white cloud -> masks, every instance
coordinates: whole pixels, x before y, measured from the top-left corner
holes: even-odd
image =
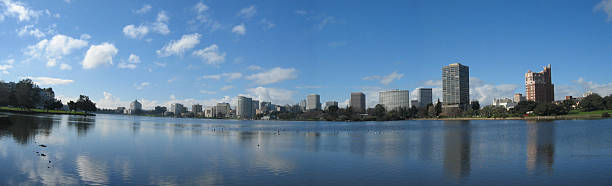
[[[84,69],[92,69],[97,67],[101,65],[110,64],[114,63],[113,62],[113,57],[118,53],[118,49],[112,44],[106,42],[99,45],[91,45],[87,52],[86,53],[84,60],[82,61],[82,65]]]
[[[276,26],[272,21],[265,19],[263,19],[259,22],[264,25],[264,30],[269,30],[275,27]]]
[[[92,37],[88,34],[82,34],[80,37],[81,40],[87,40],[91,38]]]
[[[602,0],[601,2],[594,7],[594,11],[595,10],[599,11],[600,10],[606,13],[607,15],[607,20],[608,22],[612,21],[612,0]]]
[[[125,36],[131,38],[135,39],[139,39],[143,37],[149,32],[149,28],[148,27],[143,25],[138,26],[130,25],[132,24],[128,25],[123,28],[123,32]]]
[[[141,61],[140,62],[140,57],[134,54],[130,54],[128,60],[130,63],[140,63]]]
[[[137,65],[130,63],[126,63],[122,62],[118,64],[118,68],[123,69],[133,69],[137,68]]]
[[[226,78],[226,81],[230,81],[241,78],[242,76],[242,74],[240,73],[235,72],[233,73],[226,73],[220,74]]]
[[[219,80],[221,79],[221,75],[206,75],[201,77],[203,78],[201,79],[214,79]]]
[[[195,7],[195,9],[198,13],[202,13],[208,10],[209,8],[209,7],[201,2],[199,2],[195,5],[194,9]]]
[[[8,74],[8,70],[14,67],[10,64],[6,65],[0,65],[0,71],[4,74]]]
[[[326,16],[325,18],[324,16],[317,26],[318,31],[319,30],[323,30],[327,25],[336,23],[337,22],[335,17],[331,16]]]
[[[63,63],[60,65],[60,69],[63,70],[71,70],[72,68],[70,65]]]
[[[137,90],[141,90],[151,85],[149,82],[141,82],[143,83],[135,84],[134,86]]]
[[[234,88],[234,86],[228,85],[224,86],[220,89],[223,91],[226,91]]]
[[[246,89],[249,95],[247,95],[247,96],[260,101],[269,101],[275,104],[283,105],[290,104],[294,104],[295,102],[293,98],[294,92],[289,90],[275,88],[259,87],[255,87],[257,88],[252,88]]]
[[[26,25],[20,29],[17,29],[18,36],[24,37],[22,36],[30,35],[38,38],[45,37],[45,33],[41,31],[37,28],[34,28],[34,25]]]
[[[159,56],[160,56],[164,57],[172,55],[182,55],[184,52],[193,48],[198,44],[199,44],[201,35],[197,33],[193,33],[195,34],[189,34],[183,35],[181,39],[179,40],[172,40],[161,49],[156,51]]]
[[[277,67],[267,71],[251,75],[247,77],[247,79],[256,81],[254,82],[261,85],[263,85],[270,84],[297,78],[297,73],[295,69],[293,68],[283,68]]]
[[[233,73],[224,73],[217,75],[208,75],[202,76],[202,79],[212,79],[219,80],[223,78],[230,83],[232,80],[239,79],[243,76],[242,73],[235,72]]]
[[[203,49],[199,50],[193,52],[192,55],[199,57],[205,62],[208,64],[214,65],[218,65],[224,63],[225,59],[226,53],[223,53],[219,52],[218,46],[215,44],[213,44]]]
[[[13,59],[9,59],[5,61],[7,62],[5,63],[12,64],[16,61]]]
[[[144,14],[148,12],[152,9],[152,6],[148,4],[144,4],[146,5],[143,5],[143,7],[135,11],[134,12],[134,13],[139,14]]]
[[[368,76],[361,79],[364,80],[380,80],[380,83],[386,85],[387,85],[396,80],[398,80],[402,78],[404,74],[399,73],[395,72],[392,72],[391,74],[384,76]]]
[[[7,9],[3,11],[4,15],[12,17],[17,17],[19,21],[28,21],[32,18],[37,18],[41,15],[42,15],[43,11],[39,11],[33,10],[29,8],[24,4],[20,2],[14,2],[10,0],[2,0],[3,5]]]
[[[166,63],[158,62],[154,62],[155,65],[161,67],[165,67],[168,65]]]
[[[153,23],[152,28],[155,31],[163,35],[166,35],[170,33],[170,31],[167,24],[168,24],[169,18],[165,11],[160,11],[158,14],[157,18],[155,23]]]
[[[263,69],[259,66],[255,65],[250,65],[248,68],[248,70],[255,71]]]
[[[246,7],[242,9],[238,12],[237,16],[240,17],[247,19],[251,18],[252,17],[256,14],[256,7],[254,5],[250,5],[252,6]]]
[[[28,46],[24,53],[32,58],[43,58],[47,60],[47,66],[54,66],[57,64],[57,60],[61,60],[65,56],[70,54],[74,51],[85,47],[89,44],[87,41],[70,37],[65,35],[57,34],[50,40],[44,39],[38,42],[37,44]]]
[[[308,12],[303,10],[296,10],[295,13],[299,15],[304,15],[308,14]]]
[[[582,93],[589,91],[596,93],[602,96],[606,96],[612,94],[612,82],[610,82],[603,84],[595,83],[592,81],[588,81],[584,80],[581,76],[578,80],[572,81],[576,84],[582,87],[583,89]],[[572,95],[575,96],[580,96],[578,95]]]
[[[209,7],[201,2],[198,2],[193,8],[193,9],[196,13],[197,14],[195,20],[191,21],[190,20],[190,24],[198,24],[196,23],[202,24],[211,31],[211,32],[219,29],[222,27],[220,23],[216,20],[212,19],[208,12],[209,12]],[[197,20],[198,22],[195,21]]]
[[[213,91],[201,90],[200,89],[200,93],[205,94],[207,94],[212,95],[217,93]]]
[[[246,33],[246,28],[243,22],[242,24],[234,26],[232,29],[232,32],[239,35],[245,35]]]
[[[74,82],[73,80],[65,79],[54,78],[46,77],[24,77],[24,79],[30,79],[37,84],[41,86],[52,85],[62,85],[69,84]]]

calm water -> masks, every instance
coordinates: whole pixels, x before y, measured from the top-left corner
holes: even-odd
[[[589,120],[534,122],[524,121],[416,121],[351,123],[325,122],[238,121],[158,118],[105,115],[90,117],[49,115],[39,116],[10,115],[10,119],[0,118],[0,185],[26,184],[165,185],[183,184],[218,185],[452,185],[488,185],[492,184],[533,185],[612,185],[612,120]]]

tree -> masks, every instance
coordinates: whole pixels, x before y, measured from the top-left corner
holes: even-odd
[[[475,111],[480,110],[480,106],[479,101],[475,100],[470,102],[472,103],[470,104],[472,109],[473,110]]]
[[[62,108],[63,108],[63,104],[62,104],[61,100],[55,100],[51,107],[51,109],[58,110]]]
[[[417,115],[420,117],[425,118],[423,117],[428,117],[429,115],[428,111],[429,107],[433,107],[433,104],[427,104],[429,105],[423,106],[418,108]]]
[[[157,106],[154,108],[154,112],[158,114],[162,114],[167,111],[167,108],[165,107]]]
[[[69,108],[69,110],[74,111],[78,110],[77,109],[77,104],[73,101],[69,101],[67,104]]]
[[[377,104],[374,109],[374,113],[378,121],[379,120],[383,120],[384,117],[386,113],[386,110],[383,105],[379,104]]]
[[[537,104],[536,102],[532,101],[522,101],[518,103],[512,110],[514,114],[518,114],[522,115],[528,113],[526,112],[532,111],[536,108]]]
[[[0,82],[0,106],[4,106],[9,105],[9,103],[11,92],[10,88],[8,84],[9,83],[5,83],[1,81]]]
[[[80,110],[87,112],[93,112],[97,110],[95,103],[94,103],[90,100],[88,96],[82,95],[80,95],[79,98],[76,103],[76,107],[79,111]]]
[[[604,100],[605,105],[606,109],[612,110],[612,94],[607,96],[606,96],[603,98]]]
[[[488,106],[483,107],[480,111],[481,116],[489,118],[493,117],[494,118],[502,118],[507,117],[508,112],[507,111],[505,107],[501,106],[488,105]]]
[[[435,106],[435,116],[439,116],[440,114],[441,112],[442,114],[442,104],[439,100],[439,98]]]
[[[17,106],[25,108],[34,108],[35,105],[39,98],[39,94],[35,90],[35,88],[39,88],[33,83],[33,81],[29,79],[24,79],[17,83],[15,89],[15,94],[17,105]]]
[[[603,101],[602,97],[597,94],[592,94],[590,95],[585,97],[580,103],[580,108],[584,111],[589,111],[600,110],[604,108]]]
[[[561,108],[563,107],[552,103],[540,103],[542,104],[538,104],[534,110],[534,114],[538,115],[539,116],[550,116],[568,114]]]

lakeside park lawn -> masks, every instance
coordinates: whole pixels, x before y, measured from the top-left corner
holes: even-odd
[[[606,113],[612,114],[612,110],[600,110],[585,112],[577,110],[573,110],[569,112],[568,115],[573,116],[592,116],[601,117],[603,113],[608,112]]]
[[[85,115],[85,113],[84,112],[72,111],[54,110],[33,109],[26,110],[26,109],[10,107],[0,107],[0,111],[7,111],[26,112],[42,113],[59,114],[64,114],[81,115]]]

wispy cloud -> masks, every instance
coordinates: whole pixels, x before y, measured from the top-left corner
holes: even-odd
[[[270,70],[247,76],[247,79],[255,81],[256,84],[265,85],[280,82],[286,80],[294,79],[297,78],[297,74],[295,69],[293,68],[283,68],[277,67]]]
[[[401,79],[404,75],[405,74],[394,72],[392,72],[392,73],[385,76],[367,76],[361,79],[364,80],[380,80],[379,82],[382,84],[387,85],[396,80],[397,80]]]
[[[595,12],[596,11],[603,11],[606,15],[607,13],[607,22],[608,22],[612,21],[612,0],[603,0],[598,4],[594,7]]]
[[[41,86],[54,85],[62,85],[69,84],[74,82],[73,80],[56,78],[46,77],[24,77],[24,79],[30,79],[35,83]]]
[[[232,32],[239,35],[245,35],[246,33],[246,28],[243,22],[242,24],[234,26],[232,29]]]
[[[134,13],[138,14],[142,14],[141,15],[146,13],[150,11],[152,8],[152,6],[148,4],[144,4],[140,9],[134,11]]]
[[[256,7],[254,5],[250,5],[252,6],[246,7],[242,9],[238,12],[237,16],[240,17],[247,19],[249,19],[253,17],[256,13]]]
[[[181,39],[177,40],[172,40],[161,49],[156,51],[158,55],[162,57],[166,57],[172,55],[183,55],[183,53],[193,48],[198,44],[200,43],[200,39],[201,35],[197,33],[193,33],[195,34],[187,34],[182,36]]]
[[[219,47],[215,44],[213,44],[201,50],[194,51],[192,54],[193,55],[201,58],[205,63],[213,65],[217,65],[221,64],[225,62],[225,59],[226,53],[223,52],[223,53],[219,51]]]

